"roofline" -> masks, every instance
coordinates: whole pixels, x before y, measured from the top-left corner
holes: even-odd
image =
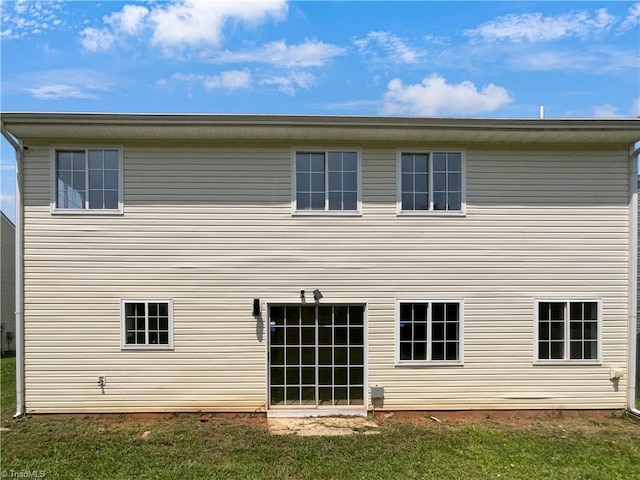
[[[109,112],[27,112],[14,111],[0,113],[3,122],[8,124],[15,123],[71,123],[130,124],[163,124],[167,125],[186,124],[234,124],[238,125],[301,124],[333,126],[337,125],[372,126],[425,126],[515,129],[520,128],[550,128],[557,129],[563,127],[574,128],[579,127],[592,128],[596,126],[603,128],[614,128],[640,126],[640,118],[526,118],[439,117],[424,117],[361,115],[260,114],[202,113],[139,113]]]
[[[0,210],[0,214],[1,218],[5,220],[15,229],[15,225],[14,222],[11,221],[4,212],[5,211]]]
[[[412,143],[416,142],[459,143],[505,143],[552,144],[565,143],[603,145],[629,145],[640,141],[640,119],[529,119],[440,117],[362,116],[276,114],[138,113],[22,112],[5,112],[1,118],[3,128],[20,141],[49,140],[71,141],[104,140],[198,141],[259,142],[303,142],[345,141]]]

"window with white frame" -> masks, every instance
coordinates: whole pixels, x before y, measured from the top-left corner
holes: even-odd
[[[360,163],[359,152],[354,150],[328,150],[324,151],[311,150],[307,151],[294,151],[294,212],[360,212]]]
[[[173,322],[172,313],[173,305],[171,300],[122,300],[121,308],[122,322],[122,348],[173,348]]]
[[[398,156],[398,213],[455,212],[460,213],[464,211],[465,200],[464,181],[464,160],[462,151],[444,151],[410,152],[399,151]]]
[[[398,301],[397,315],[398,341],[398,363],[462,363],[462,301]]]
[[[599,357],[600,337],[599,333],[601,320],[600,301],[596,300],[578,300],[572,301],[538,300],[536,307],[536,321],[537,343],[536,356],[538,361],[598,361]]]
[[[122,207],[122,169],[121,148],[60,148],[54,150],[53,172],[54,182],[52,186],[54,210],[67,212],[78,211],[107,212],[120,212]]]

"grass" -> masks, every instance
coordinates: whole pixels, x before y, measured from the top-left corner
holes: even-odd
[[[4,420],[12,417],[15,412],[15,356],[11,357],[5,357],[1,358],[0,369],[0,418]]]
[[[11,421],[13,396],[6,392],[11,383],[12,359],[2,359],[2,425],[11,430],[2,432],[0,471],[10,472],[41,471],[47,479],[170,479],[183,478],[244,479],[422,479],[627,479],[640,477],[640,424],[623,418],[592,420],[570,426],[571,420],[560,415],[553,421],[545,422],[532,420],[513,428],[489,420],[482,423],[462,423],[456,426],[424,420],[420,422],[387,419],[380,428],[380,434],[343,437],[312,437],[270,436],[263,421],[245,418],[233,419],[193,415],[181,415],[160,419],[141,419],[128,416],[100,417],[79,416],[71,418],[29,417]]]

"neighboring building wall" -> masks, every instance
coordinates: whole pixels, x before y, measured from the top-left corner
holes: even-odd
[[[0,297],[0,310],[2,327],[1,342],[1,349],[3,353],[11,350],[15,350],[15,341],[9,341],[15,333],[15,226],[4,214],[0,212],[1,219],[0,242],[1,262],[0,271],[1,276]]]
[[[396,211],[396,145],[345,145],[363,148],[363,216],[291,216],[291,146],[152,145],[124,144],[124,216],[50,214],[50,145],[30,141],[25,163],[25,282],[26,404],[28,412],[207,411],[252,411],[264,409],[266,397],[266,346],[264,323],[251,316],[252,298],[271,303],[299,302],[299,289],[321,289],[325,302],[367,303],[368,355],[368,384],[385,386],[385,409],[625,408],[626,377],[617,388],[609,379],[609,368],[626,366],[628,326],[628,163],[626,150],[606,151],[593,146],[560,150],[533,147],[523,151],[465,145],[467,166],[467,217],[397,217]],[[432,299],[464,298],[464,366],[401,367],[395,365],[395,299]],[[602,298],[603,318],[603,361],[601,365],[534,365],[534,298]],[[171,298],[174,303],[174,351],[122,351],[120,345],[120,302],[121,298]],[[99,374],[108,377],[104,393],[96,384]]]

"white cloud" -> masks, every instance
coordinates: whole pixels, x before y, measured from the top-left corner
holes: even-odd
[[[291,72],[286,76],[275,76],[264,79],[260,81],[260,85],[273,85],[277,86],[280,92],[290,95],[295,95],[298,89],[304,89],[308,90],[313,84],[315,80],[315,77],[307,72]]]
[[[149,14],[149,10],[143,6],[135,5],[125,5],[121,11],[104,18],[105,22],[113,26],[117,30],[130,35],[136,35],[140,33],[144,26],[144,19]]]
[[[479,90],[471,81],[464,81],[456,85],[447,83],[446,79],[439,75],[434,74],[425,78],[419,84],[405,85],[397,78],[390,81],[383,99],[382,113],[392,115],[415,115],[426,116],[449,115],[471,115],[495,110],[504,107],[514,100],[505,88],[490,84]]]
[[[285,40],[268,43],[264,49],[264,53],[270,56],[273,64],[288,67],[294,66],[301,67],[317,67],[322,66],[329,58],[341,55],[345,52],[342,48],[319,41],[307,41],[298,45],[287,46]]]
[[[363,100],[347,100],[342,102],[328,103],[319,105],[320,108],[334,112],[338,111],[363,112],[374,113],[380,106],[380,101],[361,99]]]
[[[591,74],[617,71],[623,69],[638,69],[638,52],[604,46],[598,46],[585,51],[539,50],[532,52],[521,52],[511,55],[510,64],[518,69],[534,71],[566,70],[583,71]]]
[[[227,50],[211,58],[214,63],[236,63],[247,62],[266,63],[281,67],[320,67],[332,58],[345,54],[345,50],[341,47],[316,40],[305,40],[302,44],[292,45],[287,45],[285,40],[271,42],[257,49],[233,52]]]
[[[608,13],[606,9],[602,8],[592,12],[582,11],[555,16],[544,16],[539,13],[513,14],[504,16],[473,29],[466,30],[464,35],[489,41],[502,41],[527,42],[550,41],[568,37],[585,37],[602,33],[610,30],[616,21],[616,17]]]
[[[58,1],[35,1],[19,0],[15,2],[2,1],[2,15],[1,22],[4,28],[2,32],[2,38],[5,40],[23,38],[50,30],[58,30],[64,25],[60,18],[64,13],[62,7],[62,3]],[[13,3],[13,9],[8,7]]]
[[[81,31],[80,36],[81,36],[80,43],[86,49],[92,52],[107,51],[112,48],[115,38],[107,29],[97,29],[89,27]]]
[[[27,9],[28,5],[28,1],[26,0],[17,0],[15,4],[14,9],[16,13],[20,14],[24,13]]]
[[[423,38],[428,42],[434,45],[440,46],[444,46],[450,44],[450,40],[449,37],[443,36],[439,36],[430,34],[426,34]]]
[[[200,45],[207,45],[218,46],[221,40],[223,28],[226,22],[231,20],[259,24],[269,18],[280,19],[284,17],[287,11],[287,4],[285,0],[225,1],[215,2],[208,0],[183,0],[178,2],[173,2],[165,7],[156,7],[149,15],[149,20],[153,27],[152,43],[168,47],[176,47]]]
[[[610,104],[603,104],[598,106],[594,107],[594,111],[593,116],[599,118],[616,118],[623,117],[623,115],[619,113],[617,108]]]
[[[172,79],[188,83],[200,83],[208,90],[219,89],[233,90],[251,88],[251,75],[249,71],[245,70],[232,70],[222,72],[218,75],[181,74],[179,73],[173,75]]]
[[[67,84],[47,84],[29,88],[24,89],[33,95],[34,98],[42,100],[49,100],[73,98],[84,99],[90,99],[97,98],[95,94],[90,93],[81,90],[75,86]]]
[[[632,102],[631,110],[630,112],[630,116],[636,118],[640,118],[640,97],[636,97]]]
[[[361,53],[367,54],[377,58],[378,56],[372,45],[376,45],[384,51],[388,59],[397,64],[411,64],[415,63],[427,53],[425,52],[420,52],[408,46],[403,39],[389,32],[379,31],[369,32],[366,37],[359,39],[354,42],[359,49]]]
[[[120,11],[104,17],[105,26],[101,28],[86,28],[81,34],[84,40],[88,30],[93,37],[139,36],[146,30],[151,31],[150,43],[161,48],[166,55],[171,55],[190,47],[219,47],[222,42],[224,28],[228,23],[256,25],[271,19],[278,20],[285,18],[288,8],[287,0],[246,0],[224,1],[200,0],[174,0],[166,3],[160,2],[148,8],[140,5],[125,5]],[[82,44],[90,51],[103,51],[112,47],[114,43],[108,44],[108,48],[95,48],[95,44],[90,41]]]
[[[594,107],[593,112],[593,116],[599,118],[636,118],[640,117],[640,97],[639,97],[632,100],[629,110],[626,112],[620,112],[618,108],[610,104],[604,104]]]
[[[235,70],[225,71],[215,75],[191,74],[175,73],[170,80],[182,82],[191,85],[200,85],[209,90],[218,89],[235,90],[251,88],[253,80],[251,73],[246,70]],[[290,95],[294,95],[300,89],[309,89],[315,81],[315,76],[305,71],[291,71],[284,75],[276,75],[266,76],[260,79],[257,83],[263,86],[276,86],[280,92]],[[157,84],[162,87],[168,84],[167,80],[162,79]]]
[[[223,72],[219,75],[208,79],[204,82],[207,89],[219,88],[232,89],[243,89],[251,87],[251,74],[245,70],[233,70]]]
[[[34,98],[42,100],[50,100],[74,98],[79,99],[93,99],[98,98],[99,94],[110,90],[113,83],[113,78],[102,73],[87,69],[58,69],[31,73],[22,75],[18,80],[20,84],[20,90],[29,92]]]
[[[626,17],[622,22],[619,28],[620,31],[625,31],[630,29],[640,24],[640,3],[637,3],[629,8],[628,13]]]

